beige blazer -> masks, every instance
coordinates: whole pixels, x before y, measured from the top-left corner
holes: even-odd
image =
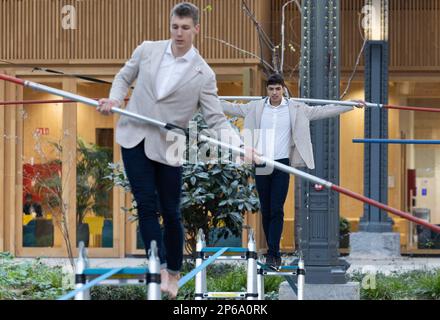
[[[289,155],[290,165],[294,167],[302,167],[306,166],[310,169],[314,169],[315,166],[310,131],[310,121],[320,119],[329,118],[354,109],[354,107],[349,106],[331,105],[317,106],[311,107],[305,104],[289,99],[288,105],[291,123],[292,143]],[[263,99],[245,104],[239,104],[222,101],[223,111],[227,114],[244,118],[244,128],[252,130],[261,128],[261,120],[266,99]],[[255,149],[257,146],[259,135],[255,135],[254,144]]]
[[[217,88],[215,74],[197,51],[196,57],[192,60],[190,69],[183,77],[169,92],[164,98],[158,100],[156,89],[156,76],[162,59],[170,40],[152,42],[146,41],[139,45],[134,51],[131,58],[116,75],[110,93],[110,98],[123,102],[132,83],[137,80],[126,110],[167,123],[186,128],[199,107],[209,127],[218,132],[223,129],[229,130],[231,142],[238,147],[241,143],[239,135],[233,130],[223,112],[217,93]],[[167,141],[167,130],[121,115],[116,128],[116,142],[126,148],[133,148],[145,138],[145,154],[150,159],[167,165],[178,166],[182,164],[182,158],[178,156],[171,161],[165,156],[170,147],[175,146],[175,141]]]

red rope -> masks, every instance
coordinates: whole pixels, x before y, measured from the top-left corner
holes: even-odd
[[[72,100],[67,100],[61,99],[59,100],[34,100],[14,101],[8,101],[0,102],[0,105],[22,105],[37,104],[56,103],[63,103],[76,102]]]
[[[389,105],[384,105],[383,108],[390,109],[404,110],[413,111],[432,112],[440,112],[440,108],[436,108],[420,107],[403,106]]]
[[[422,225],[434,231],[435,232],[440,233],[440,227],[436,225],[427,222],[419,218],[415,217],[409,213],[393,208],[379,202],[358,194],[349,190],[336,185],[332,185],[331,189],[343,194],[361,201],[401,217],[405,219],[416,223],[417,224]]]
[[[52,100],[54,99],[50,100],[33,100],[13,101],[0,101],[0,105],[22,105],[39,104],[58,103],[72,103],[77,101],[65,99]],[[97,100],[101,99],[99,98],[93,98],[91,99]],[[124,100],[126,101],[130,100],[128,98]]]
[[[3,74],[0,74],[0,79],[11,82],[21,85],[24,85],[25,81],[21,79],[14,77]]]

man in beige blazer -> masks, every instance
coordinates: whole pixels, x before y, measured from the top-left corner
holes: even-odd
[[[252,144],[260,154],[275,161],[295,167],[307,167],[311,169],[315,168],[310,130],[310,121],[333,117],[353,109],[353,107],[330,105],[311,107],[303,103],[284,98],[284,90],[285,86],[283,78],[276,73],[267,80],[267,98],[245,104],[222,102],[223,111],[227,114],[244,118],[244,131],[252,132],[246,136],[253,137]],[[276,169],[270,168],[269,169],[256,165],[256,185],[259,196],[264,230],[268,247],[266,263],[275,267],[281,265],[281,259],[279,245],[283,227],[283,220],[284,214],[283,209],[289,186],[289,175]],[[358,107],[363,107],[364,103],[360,101],[355,101],[359,103]]]
[[[191,3],[178,3],[172,10],[170,27],[171,39],[166,41],[144,42],[135,49],[131,58],[115,77],[111,90],[109,99],[101,99],[98,111],[104,114],[109,114],[112,107],[121,107],[131,85],[136,79],[136,84],[126,109],[132,112],[187,129],[195,112],[200,109],[209,127],[217,132],[226,131],[229,136],[228,143],[238,146],[242,145],[240,137],[231,127],[223,112],[217,93],[215,74],[193,46],[194,40],[200,29],[198,8]],[[123,162],[137,206],[140,230],[147,253],[151,240],[157,240],[161,265],[161,289],[173,297],[177,295],[179,274],[183,259],[184,235],[181,221],[180,204],[182,180],[182,159],[169,151],[174,147],[175,139],[164,129],[135,120],[122,115],[116,127],[116,142],[121,145]],[[164,226],[163,237],[157,214],[159,201]]]

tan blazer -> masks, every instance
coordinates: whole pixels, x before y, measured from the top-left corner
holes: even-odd
[[[314,169],[315,166],[310,131],[310,121],[332,117],[348,111],[353,110],[354,107],[348,106],[333,105],[317,106],[311,107],[305,104],[289,99],[288,106],[291,120],[292,144],[289,156],[291,166],[296,167],[302,167],[306,166],[310,169]],[[245,104],[239,104],[222,101],[223,111],[227,114],[244,118],[244,128],[252,130],[261,128],[261,120],[266,99],[263,99]],[[256,149],[259,135],[255,135],[256,137],[253,142]]]
[[[128,111],[188,129],[189,122],[199,107],[209,127],[218,132],[223,129],[230,131],[232,143],[238,147],[241,143],[239,135],[233,130],[225,116],[218,98],[215,74],[199,54],[192,60],[190,69],[184,76],[169,92],[164,98],[158,100],[156,89],[156,76],[162,59],[170,40],[152,42],[146,41],[139,45],[134,51],[131,58],[124,66],[115,77],[110,93],[110,99],[115,99],[122,102],[126,96],[129,88],[136,79],[136,84],[129,102],[126,107]],[[168,148],[175,145],[175,141],[166,141],[167,130],[121,115],[116,128],[116,142],[126,148],[132,148],[145,139],[145,155],[152,160],[172,166],[180,166],[182,162],[175,162],[176,158],[170,163],[166,156]]]

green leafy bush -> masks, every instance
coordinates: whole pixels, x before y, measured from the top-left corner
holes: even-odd
[[[374,277],[374,286],[363,287],[362,283],[366,275],[361,273],[356,273],[351,276],[352,281],[357,281],[361,283],[361,299],[366,300],[406,300],[431,299],[436,300],[440,299],[440,270],[434,271],[413,271],[401,273],[396,272],[389,275],[385,275],[381,273],[377,273]]]
[[[72,281],[74,276],[64,273],[60,266],[54,267],[43,264],[39,258],[32,261],[18,261],[8,253],[0,253],[0,300],[52,300],[58,298],[74,289]],[[386,275],[379,273],[374,276],[374,284],[367,289],[363,284],[366,274],[358,273],[350,275],[350,280],[359,282],[361,286],[361,300],[440,300],[440,270],[432,271],[415,271]],[[209,266],[207,270],[208,286],[208,291],[237,292],[244,292],[246,287],[246,268],[241,265],[220,263]],[[146,300],[146,285],[135,286],[129,285],[127,286],[96,286],[91,289],[91,299],[96,300]],[[278,292],[280,284],[284,281],[284,277],[265,277],[265,289],[266,299],[278,299]],[[192,280],[179,290],[177,300],[194,300],[194,280]],[[194,262],[185,262],[182,272],[183,275],[194,269]]]
[[[147,300],[147,293],[146,286],[135,285],[119,286],[112,286],[107,285],[103,286],[97,286],[92,288],[90,292],[92,300]]]
[[[68,282],[69,276],[63,272],[61,267],[51,267],[44,264],[38,259],[30,262],[23,262],[14,260],[13,256],[7,253],[0,253],[0,300],[50,300],[58,298],[73,288]]]

